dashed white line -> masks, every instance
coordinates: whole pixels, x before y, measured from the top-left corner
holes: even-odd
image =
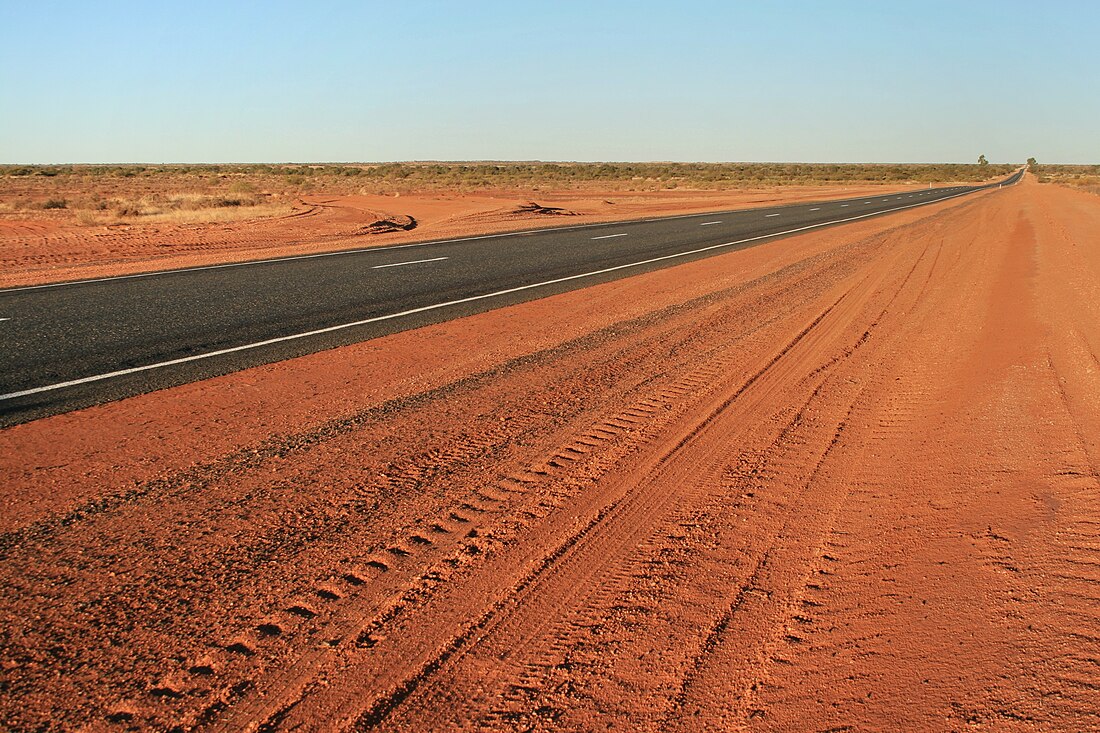
[[[578,274],[415,308],[391,314],[326,327],[317,329],[151,364],[114,371],[0,395],[0,402],[21,397],[104,380],[210,358],[352,328],[452,306],[497,297],[541,287],[587,278],[635,267],[686,257],[715,250],[853,221],[924,205],[917,203],[831,221],[808,225],[770,234],[766,234],[624,264]],[[944,198],[954,198],[968,193],[964,192]]]
[[[847,207],[850,205],[848,204],[842,204],[839,206],[843,207]]]
[[[771,217],[775,217],[781,215],[778,213],[771,213],[773,214],[769,214],[765,215],[765,218]]]
[[[433,258],[384,264],[374,266],[370,269],[379,269],[393,267],[416,264],[446,260],[450,258],[446,257],[436,257],[438,258]]]
[[[0,322],[12,320],[11,319],[10,317],[0,317]]]
[[[708,226],[723,223],[720,221],[710,221],[708,222],[700,223],[699,227],[700,226]]]
[[[809,209],[809,211],[819,211],[820,209],[820,207],[817,207]]]
[[[628,236],[628,233],[616,233],[618,234],[602,235],[604,236],[593,237],[592,240],[597,240],[611,238]]]

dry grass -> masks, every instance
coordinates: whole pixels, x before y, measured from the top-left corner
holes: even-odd
[[[1100,195],[1100,165],[1039,165],[1037,175],[1040,183],[1054,183]]]
[[[94,225],[113,224],[125,221],[139,221],[143,223],[168,223],[181,224],[204,223],[221,223],[271,217],[284,216],[293,212],[296,207],[290,202],[282,203],[260,203],[227,207],[166,208],[131,204],[125,204],[118,210],[105,212],[84,210],[77,212],[76,221],[83,225]]]
[[[47,198],[43,200],[32,192],[28,195],[0,201],[0,213],[59,219],[70,218],[78,224],[87,226],[139,221],[146,223],[196,223],[227,222],[286,215],[294,211],[296,200],[288,196],[255,194],[251,185],[231,186],[225,195],[189,192],[147,193],[143,195],[138,191],[119,196],[88,195],[88,189],[83,187],[70,193],[68,198]]]

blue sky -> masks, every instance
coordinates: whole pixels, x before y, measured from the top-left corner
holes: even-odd
[[[0,0],[0,163],[94,162],[367,161],[441,159],[935,162],[975,160],[982,152],[992,161],[1018,162],[1031,155],[1048,162],[1100,162],[1100,2],[823,0],[816,2],[502,2],[402,0],[383,2],[111,2]]]

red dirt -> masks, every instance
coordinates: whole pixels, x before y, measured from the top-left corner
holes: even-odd
[[[4,599],[0,603],[0,727],[397,730],[1083,730],[1100,728],[1100,617],[1097,613],[1100,554],[1100,252],[1090,244],[1100,222],[1100,198],[1031,184],[800,237],[378,340],[18,426],[0,432]]]
[[[51,221],[0,220],[0,288],[281,256],[548,227],[814,200],[823,200],[881,193],[883,185],[853,185],[849,186],[794,186],[769,189],[716,192],[697,191],[663,192],[541,192],[493,191],[477,193],[419,194],[396,197],[375,195],[303,195],[295,212],[287,216],[222,223],[145,223],[87,226]],[[371,226],[387,220],[402,223],[405,227]],[[540,204],[543,210],[531,210],[530,203]],[[907,190],[894,184],[888,190]]]

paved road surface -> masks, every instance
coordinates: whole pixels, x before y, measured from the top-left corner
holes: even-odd
[[[594,224],[199,268],[0,291],[0,426],[11,424],[300,355],[751,246],[782,236],[894,212],[1018,181],[1023,172],[986,186],[937,188],[841,200],[614,223]]]

